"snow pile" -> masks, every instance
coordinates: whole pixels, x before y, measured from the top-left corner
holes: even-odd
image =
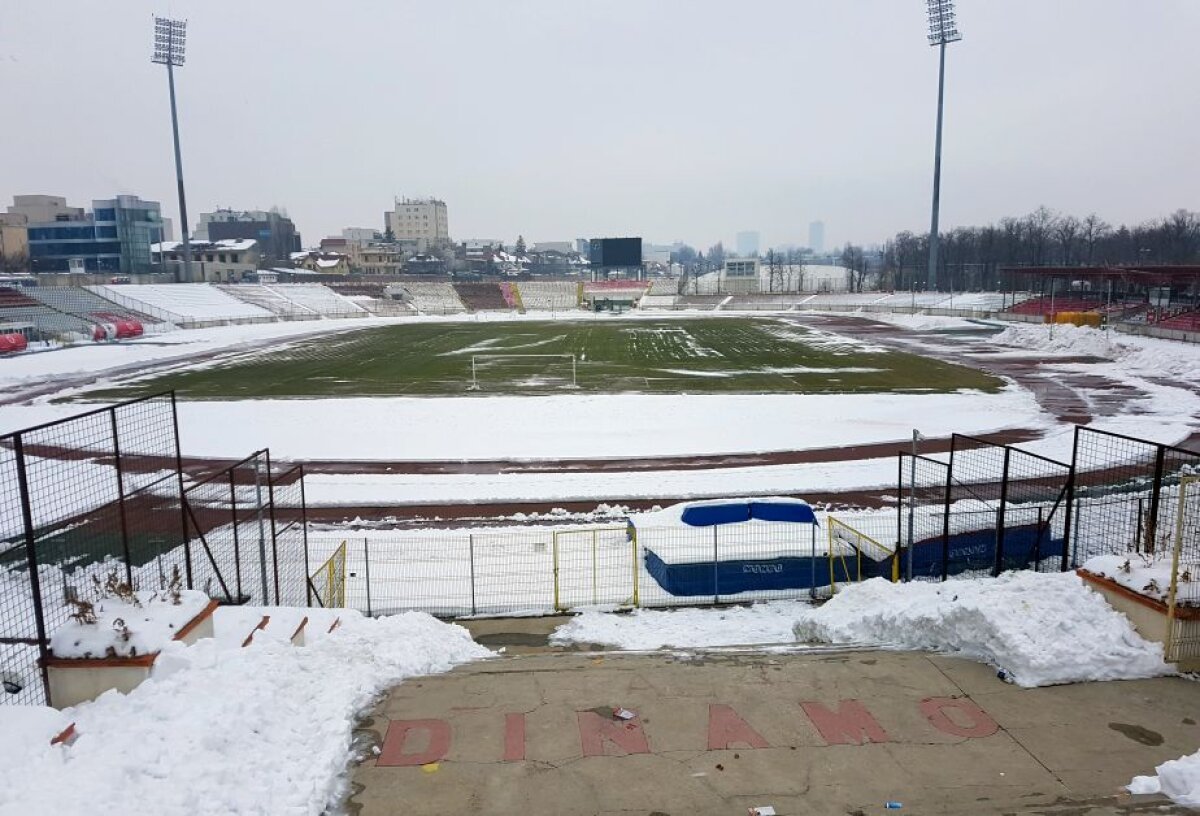
[[[671,611],[634,610],[627,615],[585,611],[557,629],[551,636],[551,644],[577,643],[603,644],[631,650],[648,650],[666,647],[688,648],[773,643],[790,643],[794,640],[793,627],[798,617],[808,610],[808,603],[796,601],[781,601],[750,606],[719,609],[688,608]]]
[[[209,605],[207,593],[195,590],[179,590],[177,599],[168,590],[152,591],[133,591],[127,599],[116,597],[104,597],[92,603],[89,621],[68,620],[51,635],[50,648],[56,658],[75,658],[135,657],[158,652],[178,635],[179,631]]]
[[[376,620],[349,613],[335,633],[303,648],[272,642],[234,650],[210,638],[189,647],[177,642],[168,644],[156,664],[152,678],[127,695],[112,693],[64,712],[76,724],[78,737],[72,745],[41,749],[42,732],[26,729],[30,742],[17,751],[0,778],[0,813],[123,813],[151,806],[158,814],[279,813],[320,815],[344,792],[354,721],[384,688],[410,676],[446,671],[456,664],[489,655],[465,630],[417,612]],[[8,739],[8,707],[0,707],[0,731]]]
[[[1098,576],[1107,578],[1135,592],[1160,601],[1165,601],[1169,592],[1171,576],[1170,553],[1161,553],[1156,556],[1148,556],[1136,553],[1130,553],[1126,555],[1101,555],[1090,558],[1081,566],[1084,570]],[[1190,579],[1190,573],[1184,572]]]
[[[1012,572],[998,578],[929,583],[893,584],[879,578],[848,587],[823,606],[804,615],[794,627],[798,640],[817,642],[872,642],[910,648],[959,653],[985,662],[1005,672],[1017,686],[1032,687],[1090,680],[1136,679],[1169,673],[1160,645],[1142,640],[1130,623],[1073,573]]]
[[[70,725],[70,719],[61,711],[43,706],[1,705],[0,710],[0,764],[0,769],[12,769],[22,763],[40,762],[54,762],[57,751],[50,742]],[[0,775],[0,805],[4,802],[5,789],[14,783]]]
[[[992,338],[995,343],[1031,351],[1056,354],[1114,359],[1121,353],[1124,347],[1119,340],[1114,342],[1113,333],[1099,330],[1091,327],[1078,327],[1068,324],[1055,324],[1052,331],[1048,325],[1018,323],[1010,326]]]
[[[1167,762],[1156,767],[1156,776],[1136,776],[1127,787],[1131,794],[1165,794],[1177,804],[1192,807],[1200,807],[1200,752]]]
[[[1200,380],[1200,347],[1176,341],[1145,337],[1065,324],[1055,324],[1052,335],[1049,326],[1033,324],[1013,324],[992,338],[995,343],[1043,353],[1095,357],[1120,363],[1122,373],[1143,377],[1175,378],[1190,381]]]

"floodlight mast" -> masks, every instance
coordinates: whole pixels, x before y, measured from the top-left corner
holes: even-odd
[[[927,0],[929,23],[928,41],[930,45],[939,48],[939,75],[934,173],[929,262],[927,281],[927,288],[933,290],[938,289],[938,258],[940,245],[939,222],[941,163],[946,45],[963,39],[957,28],[955,17],[954,0]]]
[[[175,162],[183,248],[182,280],[191,280],[191,256],[188,220],[182,168],[173,68],[182,66],[185,60],[186,20],[177,20],[155,16],[154,21],[155,30],[152,63],[166,65],[168,79]],[[175,280],[180,281],[180,276],[177,271]],[[160,235],[160,242],[166,236]]]

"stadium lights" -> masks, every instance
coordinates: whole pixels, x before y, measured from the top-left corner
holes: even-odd
[[[188,221],[182,169],[173,69],[184,65],[186,53],[186,21],[155,16],[154,21],[154,47],[152,63],[165,65],[167,69],[177,182],[183,249],[183,279],[191,280],[191,256]],[[160,234],[159,241],[166,237]],[[178,283],[180,278],[177,272],[176,277]]]
[[[927,0],[929,23],[928,41],[931,46],[939,47],[939,77],[933,193],[930,240],[929,266],[927,288],[937,290],[938,254],[940,241],[939,226],[940,189],[945,67],[945,52],[947,44],[961,40],[962,36],[957,27],[953,0]]]

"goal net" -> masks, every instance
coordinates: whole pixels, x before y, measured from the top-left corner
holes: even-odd
[[[469,390],[505,391],[574,389],[578,387],[576,356],[572,354],[478,354],[471,357],[471,365]]]

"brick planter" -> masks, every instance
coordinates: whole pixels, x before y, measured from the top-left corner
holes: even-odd
[[[48,672],[50,701],[53,706],[61,709],[94,699],[110,689],[128,693],[148,677],[159,652],[133,657],[101,658],[62,658],[51,656],[43,662]],[[219,604],[214,600],[177,632],[173,639],[189,645],[200,639],[213,636],[212,614]]]

